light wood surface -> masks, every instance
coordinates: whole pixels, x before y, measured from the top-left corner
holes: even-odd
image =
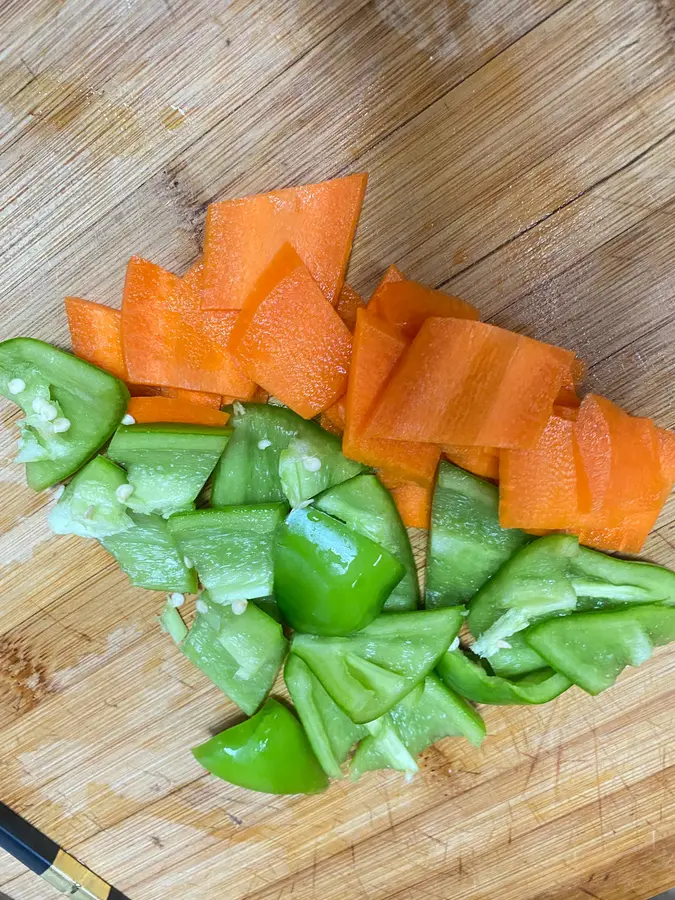
[[[5,51],[0,60],[3,276],[0,285],[3,338],[25,333],[68,346],[62,298],[69,293],[119,306],[126,259],[138,252],[180,273],[198,256],[206,204],[215,199],[367,169],[371,177],[348,280],[365,294],[392,261],[413,278],[459,293],[499,324],[574,348],[590,363],[589,386],[666,427],[675,427],[675,9],[671,0],[426,0],[3,0],[0,16]],[[15,413],[4,404],[0,437],[0,796],[134,899],[323,900],[644,900],[675,883],[674,650],[665,650],[596,700],[575,689],[543,708],[483,709],[490,735],[481,751],[448,739],[425,753],[422,774],[409,785],[396,773],[374,773],[357,784],[337,783],[323,797],[287,799],[249,793],[205,777],[188,750],[238,714],[169,644],[155,624],[163,597],[131,588],[105,553],[90,543],[50,535],[44,519],[51,497],[33,495],[12,463]],[[3,854],[0,858],[0,889],[16,900],[49,900],[52,892]],[[675,503],[671,498],[645,555],[675,566]]]

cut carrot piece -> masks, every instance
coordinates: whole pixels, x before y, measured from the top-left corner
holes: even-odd
[[[156,385],[219,394],[228,394],[241,399],[249,399],[255,391],[255,384],[244,375],[238,363],[226,347],[237,317],[235,312],[202,312],[199,294],[184,280],[148,261],[133,256],[128,265],[122,307],[122,343],[130,381],[135,383]]]
[[[220,409],[222,402],[221,395],[204,392],[184,390],[185,389],[146,385],[137,385],[131,384],[129,388],[131,395],[137,397],[164,397],[183,400],[192,403],[216,409]]]
[[[369,465],[384,468],[392,475],[426,485],[432,481],[440,454],[440,449],[432,444],[368,438],[364,435],[372,409],[398,361],[405,351],[408,344],[397,329],[365,310],[358,310],[354,339],[354,348],[346,399],[343,453],[350,458]]]
[[[664,488],[667,497],[675,485],[675,432],[670,431],[665,429],[657,428],[657,437]]]
[[[444,445],[441,450],[449,460],[460,467],[476,475],[495,481],[499,480],[500,460],[500,451],[493,448],[455,445]]]
[[[666,498],[661,455],[662,444],[652,420],[631,416],[607,399],[593,394],[585,397],[580,409],[575,431],[591,496],[591,511],[583,520],[579,534],[581,542],[600,549],[638,553],[656,521]]]
[[[541,531],[558,530],[578,532],[582,515],[590,511],[590,499],[584,484],[580,493],[580,479],[585,479],[575,436],[575,422],[569,418],[552,415],[535,448],[528,450],[502,450],[500,465],[500,502],[499,509],[500,525],[505,528],[521,528],[528,531]]]
[[[404,280],[382,284],[377,288],[376,313],[391,324],[396,326],[407,339],[411,340],[415,337],[425,320],[432,317],[455,318],[478,320],[481,316],[476,308],[459,298],[426,287],[416,282]]]
[[[226,424],[229,418],[228,414],[205,406],[178,399],[163,397],[132,397],[129,403],[128,413],[139,423],[164,422],[198,424],[210,426],[222,426]]]
[[[406,280],[405,277],[396,266],[392,264],[387,268],[373,293],[370,298],[367,307],[371,313],[379,314],[378,307],[379,299],[381,291],[386,285]]]
[[[193,290],[201,291],[203,284],[203,273],[204,267],[203,256],[200,256],[192,265],[182,278]]]
[[[461,319],[430,318],[425,322],[382,393],[366,431],[368,437],[459,445],[517,449],[534,447],[549,418],[562,381],[574,358],[572,353],[485,323]]]
[[[345,392],[351,353],[351,335],[335,310],[325,297],[291,244],[285,244],[259,280],[241,312],[232,332],[229,346],[250,378],[304,418],[310,418],[328,408]]]
[[[122,350],[121,333],[121,314],[119,310],[97,303],[74,297],[66,297],[65,306],[74,354],[80,358],[99,367],[123,380],[129,380]]]
[[[430,526],[430,520],[433,491],[433,484],[422,486],[414,482],[399,482],[394,478],[389,478],[381,469],[376,473],[384,485],[388,488],[397,507],[402,520],[406,527],[423,528],[427,530]]]
[[[321,427],[325,430],[339,437],[341,437],[343,433],[343,430],[327,417],[326,413],[322,413],[319,418],[319,423]]]
[[[585,363],[576,356],[569,370],[566,370],[565,377],[555,401],[556,406],[578,409],[580,405],[581,401],[578,395],[578,388],[585,378],[587,367]]]
[[[211,204],[207,213],[204,246],[204,266],[202,292],[204,309],[241,309],[257,282],[285,243],[293,246],[330,303],[336,303],[342,285],[367,181],[366,174],[357,174],[320,183]]]
[[[336,306],[336,310],[349,330],[353,333],[356,323],[356,313],[359,308],[365,307],[365,303],[359,294],[347,284],[344,284],[340,292]]]
[[[326,430],[331,430],[335,433],[340,435],[344,432],[346,411],[346,395],[340,398],[331,406],[322,413],[322,420],[326,419],[333,427]],[[326,427],[322,421],[322,427]]]

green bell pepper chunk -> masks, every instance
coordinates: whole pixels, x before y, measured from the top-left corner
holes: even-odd
[[[233,505],[276,502],[287,500],[295,507],[328,487],[350,478],[364,470],[362,465],[346,459],[342,454],[339,439],[320,428],[317,423],[305,420],[287,408],[261,404],[243,404],[235,403],[231,421],[234,433],[214,473],[211,502],[214,507]],[[287,450],[296,437],[298,441],[281,461],[282,452]]]
[[[198,587],[197,577],[193,568],[186,566],[184,558],[168,529],[166,520],[159,516],[150,516],[131,513],[130,517],[134,527],[100,539],[101,544],[117,561],[133,585],[153,590],[194,593]]]
[[[124,471],[102,456],[97,456],[83,467],[66,487],[61,497],[48,516],[48,523],[55,534],[74,534],[87,538],[103,538],[134,527],[134,523],[127,514],[123,497],[127,480]]]
[[[195,500],[210,475],[227,444],[232,429],[194,425],[153,423],[118,427],[106,454],[126,469],[129,483],[135,489],[127,501],[129,508],[143,514],[159,514],[167,517],[176,512],[193,509]]]
[[[363,474],[334,486],[317,497],[314,504],[316,508],[342,521],[351,529],[363,535],[389,551],[405,568],[404,576],[385,601],[382,611],[400,611],[417,609],[419,601],[419,585],[417,572],[409,537],[390,493],[373,474]]]
[[[504,529],[500,527],[498,510],[499,498],[497,487],[445,461],[441,461],[432,503],[430,535],[427,556],[425,606],[432,608],[467,603],[498,569],[517,551],[532,538],[518,529]]]
[[[214,604],[205,591],[200,597],[206,608],[206,612],[198,612],[189,633],[184,633],[179,624],[182,620],[179,611],[168,605],[162,615],[162,625],[177,643],[182,653],[227,696],[249,715],[256,711],[268,694],[276,678],[288,648],[281,626],[251,602],[242,614],[235,615],[230,607]]]
[[[675,603],[675,574],[662,567],[647,563],[620,559],[580,546],[576,537],[568,535],[552,535],[534,541],[513,556],[474,598],[471,604],[468,622],[471,631],[477,639],[472,649],[478,655],[487,658],[496,674],[509,677],[544,668],[548,665],[520,633],[530,625],[552,617],[590,608],[610,608],[626,604],[651,603]]]
[[[495,705],[527,705],[547,703],[560,695],[571,686],[571,682],[562,675],[549,668],[538,670],[518,678],[509,679],[489,673],[482,660],[466,653],[459,649],[447,651],[441,658],[437,666],[437,672],[445,684],[462,696],[476,703]]]
[[[284,670],[285,682],[308,738],[317,757],[326,774],[338,780],[343,777],[342,766],[354,744],[368,733],[365,726],[354,724],[333,700],[310,669],[300,657],[291,652],[288,657]]]
[[[389,767],[412,775],[419,769],[415,759],[421,752],[441,738],[452,736],[465,737],[474,747],[479,747],[487,734],[485,725],[481,717],[467,701],[444,685],[437,676],[430,674],[383,717],[366,725],[371,733],[359,743],[350,767],[351,776],[355,781],[365,772]]]
[[[232,784],[252,790],[275,794],[312,794],[324,791],[328,785],[328,780],[315,755],[299,721],[284,705],[270,698],[258,713],[242,723],[226,730],[193,750],[194,757],[207,771]]]
[[[527,642],[556,670],[590,694],[597,695],[614,684],[618,676],[626,666],[636,667],[651,658],[654,647],[667,644],[675,640],[675,608],[668,606],[644,605],[620,610],[583,612],[546,621],[532,627],[525,635]]]
[[[29,486],[38,492],[72,475],[106,443],[122,419],[129,400],[129,394],[125,385],[113,376],[72,355],[41,341],[28,338],[14,338],[0,343],[0,394],[20,406],[27,417],[19,422],[21,432],[17,462],[26,462],[26,477]]]
[[[276,503],[211,509],[175,514],[169,519],[168,527],[182,552],[194,565],[202,583],[209,591],[211,599],[217,603],[229,603],[235,600],[267,597],[272,593],[274,576],[273,569],[273,547],[275,531],[283,522],[289,507],[283,503]]]
[[[343,637],[322,637],[309,634],[293,634],[292,651],[304,660],[332,698],[355,723],[362,724],[373,721],[386,713],[429,674],[457,634],[463,621],[463,611],[459,606],[445,609],[392,613],[380,616],[358,633]]]
[[[389,551],[319,510],[303,508],[293,510],[276,534],[274,554],[274,594],[284,619],[296,630],[324,635],[345,635],[361,629],[376,618],[389,595],[405,573],[404,567]]]

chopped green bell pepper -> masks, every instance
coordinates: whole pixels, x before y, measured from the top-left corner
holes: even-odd
[[[217,603],[229,603],[235,600],[267,597],[272,593],[274,576],[272,555],[275,531],[283,522],[288,509],[287,503],[276,503],[211,509],[175,514],[168,521],[169,530],[183,553],[194,565],[202,583],[209,591],[211,599]]]
[[[340,440],[325,431],[316,423],[305,420],[287,408],[261,404],[243,404],[235,403],[231,423],[234,428],[234,433],[214,473],[211,504],[215,507],[242,504],[277,502],[288,499],[292,506],[296,506],[323,490],[363,471],[363,466],[342,456]],[[296,437],[300,440],[284,458],[282,475],[280,471],[281,455]]]
[[[400,611],[417,609],[419,601],[419,585],[415,563],[409,537],[390,493],[373,474],[362,474],[335,486],[316,497],[315,504],[316,508],[342,521],[351,529],[363,535],[389,551],[405,568],[404,576],[385,601],[383,611]]]
[[[619,610],[583,612],[548,620],[532,627],[525,635],[527,641],[552,667],[590,694],[595,695],[612,686],[626,665],[636,667],[651,658],[654,647],[667,644],[675,640],[675,608],[668,606],[644,605]]]
[[[198,587],[197,577],[193,568],[186,566],[184,558],[168,529],[166,520],[159,516],[148,516],[131,512],[130,517],[135,527],[100,539],[102,546],[113,555],[133,585],[153,590],[195,593]]]
[[[354,744],[368,733],[365,726],[354,724],[333,700],[310,669],[300,657],[291,652],[288,657],[284,670],[285,682],[311,745],[324,771],[331,777],[337,779],[343,777],[342,766]]]
[[[231,429],[196,425],[153,423],[118,427],[106,454],[126,469],[129,483],[134,489],[127,501],[128,506],[139,513],[148,514],[156,513],[167,517],[176,512],[193,509],[195,500],[213,470],[227,443]]]
[[[427,556],[425,605],[430,608],[466,603],[511,556],[532,538],[517,529],[500,528],[498,511],[499,499],[497,487],[445,461],[441,461],[432,504],[430,535]]]
[[[83,467],[66,487],[61,497],[48,516],[48,523],[55,534],[74,534],[88,538],[103,538],[134,527],[134,523],[127,514],[125,501],[127,480],[124,471],[102,456],[97,456]]]
[[[345,635],[359,630],[376,618],[388,596],[404,575],[405,568],[390,552],[332,517],[316,509],[294,509],[276,534],[274,557],[274,595],[285,620],[296,630],[324,635]]]
[[[509,677],[544,668],[548,665],[520,633],[530,625],[548,618],[590,608],[606,608],[629,604],[661,602],[675,604],[675,573],[653,564],[623,560],[580,546],[576,537],[569,535],[553,535],[535,540],[513,556],[474,598],[471,604],[468,622],[471,631],[477,639],[472,649],[478,655],[487,658],[496,674]]]
[[[549,668],[541,669],[518,678],[509,679],[489,673],[483,661],[458,649],[447,651],[441,658],[437,666],[437,672],[446,685],[461,695],[474,702],[494,705],[526,705],[546,703],[556,698],[571,686],[571,682],[562,675]]]
[[[332,698],[354,722],[361,724],[373,721],[386,713],[429,674],[457,634],[463,621],[463,611],[459,606],[445,609],[382,614],[357,634],[343,637],[326,637],[295,633],[291,649],[306,662]]]
[[[430,674],[384,716],[366,726],[371,733],[359,743],[349,770],[354,779],[358,779],[364,772],[386,768],[390,768],[412,774],[418,770],[416,756],[436,741],[449,736],[464,736],[473,746],[478,747],[485,738],[486,728],[482,718],[467,701],[445,686],[436,675]]]
[[[168,605],[162,616],[163,627],[174,639],[185,656],[225,694],[249,715],[255,712],[268,694],[276,678],[288,648],[281,626],[254,604],[248,604],[244,612],[236,616],[230,607],[214,604],[207,593],[203,592],[200,599],[206,608],[206,612],[198,612],[188,635],[183,634],[177,621],[182,620],[177,610]]]
[[[284,705],[270,698],[258,713],[240,724],[226,730],[193,750],[194,757],[207,771],[232,784],[252,790],[275,794],[312,794],[321,792],[327,788],[328,780],[313,752],[300,722]]]
[[[106,443],[123,417],[129,400],[129,394],[125,385],[113,376],[72,355],[41,341],[28,338],[14,338],[0,343],[0,394],[20,406],[27,417],[19,422],[20,431],[18,462],[25,462],[28,485],[35,490],[42,490],[72,475]]]

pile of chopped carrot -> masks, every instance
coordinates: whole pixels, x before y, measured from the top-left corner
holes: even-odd
[[[321,183],[211,204],[207,216],[203,255],[182,278],[139,256],[128,261],[121,311],[72,296],[65,301],[74,353],[126,381],[132,397],[128,413],[137,422],[181,422],[221,426],[228,418],[221,408],[235,401],[280,402],[342,438],[344,455],[374,468],[392,494],[407,526],[428,528],[436,471],[441,453],[457,465],[499,484],[501,526],[539,533],[558,531],[578,534],[582,543],[605,550],[639,552],[675,483],[675,433],[657,427],[651,420],[632,416],[604,397],[579,394],[587,367],[574,353],[481,321],[478,308],[464,300],[410,280],[392,264],[367,302],[344,280],[366,186],[366,175],[357,174]]]

